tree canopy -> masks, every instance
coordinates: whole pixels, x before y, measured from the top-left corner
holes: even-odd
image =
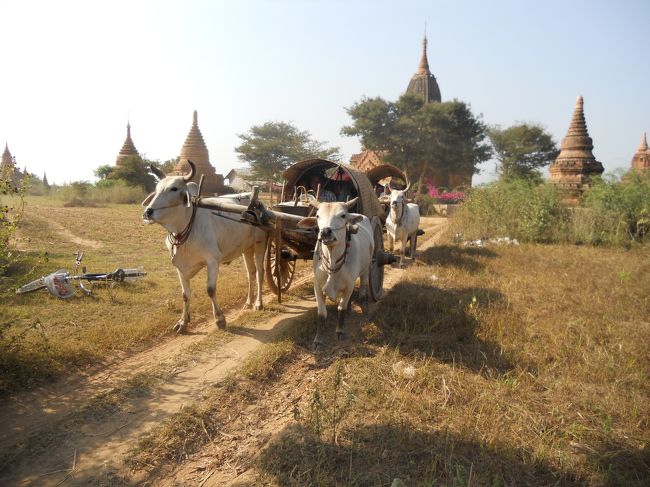
[[[309,132],[300,130],[288,123],[282,122],[267,122],[262,125],[254,126],[245,134],[237,135],[243,142],[235,149],[240,160],[248,163],[251,167],[254,178],[267,181],[280,181],[282,172],[296,161],[312,158],[320,158],[334,160],[340,160],[339,147],[327,147],[326,143],[313,140]]]
[[[534,124],[522,123],[503,129],[497,126],[490,128],[489,133],[496,157],[499,162],[498,172],[503,179],[525,178],[534,179],[541,177],[539,169],[550,164],[557,158],[559,151],[551,136],[540,125]]]
[[[485,140],[487,133],[487,128],[471,111],[465,103],[457,100],[441,103],[425,103],[418,95],[404,94],[395,102],[389,102],[379,98],[364,98],[346,111],[353,120],[353,125],[342,127],[341,134],[348,136],[359,136],[363,145],[366,149],[384,152],[386,161],[406,170],[411,177],[421,180],[434,171],[449,171],[474,174],[478,164],[489,159],[491,155],[491,147]]]
[[[100,180],[108,182],[112,180],[123,180],[130,186],[141,187],[146,191],[151,191],[155,188],[156,182],[155,178],[147,172],[152,161],[145,160],[137,156],[129,156],[122,161],[120,165],[116,166],[104,165],[100,166],[95,170],[95,174]]]

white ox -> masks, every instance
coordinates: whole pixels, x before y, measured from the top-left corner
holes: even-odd
[[[318,239],[313,259],[314,289],[318,309],[317,332],[313,342],[315,348],[322,344],[322,326],[328,316],[325,304],[326,295],[338,305],[338,322],[336,330],[337,338],[343,338],[344,319],[357,278],[360,278],[359,297],[365,312],[367,308],[369,271],[374,249],[374,242],[370,221],[366,216],[348,212],[358,201],[358,197],[346,203],[323,203],[310,196],[310,204],[318,209],[315,217],[305,218],[298,225],[304,228],[318,228]]]
[[[263,309],[262,294],[263,272],[263,261],[268,237],[265,232],[256,227],[229,219],[228,214],[194,206],[191,199],[198,194],[198,185],[190,181],[196,170],[193,162],[189,161],[191,173],[185,176],[166,176],[160,171],[152,167],[152,172],[162,179],[157,183],[156,190],[143,201],[142,205],[146,207],[143,213],[143,220],[147,223],[157,223],[164,227],[169,233],[166,244],[171,254],[172,263],[177,269],[182,289],[183,299],[183,314],[173,328],[180,334],[190,322],[190,280],[198,271],[207,266],[207,294],[211,298],[216,327],[222,329],[226,328],[226,319],[216,299],[217,290],[216,286],[220,263],[228,263],[242,254],[248,275],[249,290],[245,307],[250,308],[253,303],[254,288],[253,281],[256,277],[256,290],[255,309],[259,310]]]
[[[406,188],[402,190],[392,189],[390,196],[390,211],[386,223],[386,227],[388,239],[388,250],[392,252],[394,245],[397,241],[401,241],[401,246],[400,267],[404,267],[405,253],[407,242],[410,237],[410,255],[412,259],[415,257],[417,235],[420,219],[419,208],[417,204],[406,202],[406,193],[411,186],[408,182]]]

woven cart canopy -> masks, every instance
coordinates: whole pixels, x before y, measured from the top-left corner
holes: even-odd
[[[365,173],[367,177],[373,186],[377,185],[380,181],[389,177],[400,180],[404,183],[404,188],[406,185],[406,177],[404,172],[400,169],[395,166],[388,164],[382,164],[372,168]]]
[[[298,162],[287,169],[283,174],[286,187],[291,188],[295,186],[308,171],[313,171],[335,180],[339,174],[347,175],[353,183],[360,198],[360,202],[358,212],[370,218],[374,216],[384,217],[384,211],[376,195],[373,185],[364,173],[347,164],[330,161],[323,159],[311,159]]]

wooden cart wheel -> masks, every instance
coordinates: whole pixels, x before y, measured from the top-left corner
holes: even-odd
[[[265,273],[267,284],[274,294],[278,295],[278,290],[285,292],[289,289],[295,274],[296,261],[292,259],[287,259],[281,258],[281,254],[282,250],[288,251],[290,249],[285,245],[276,246],[275,239],[271,238],[267,249],[266,260]],[[279,277],[276,269],[276,263],[279,262]]]
[[[378,301],[383,295],[384,267],[378,263],[378,257],[384,249],[382,225],[378,217],[372,217],[371,223],[375,247],[374,248],[374,254],[370,265],[369,280],[369,284],[370,298],[374,301]]]

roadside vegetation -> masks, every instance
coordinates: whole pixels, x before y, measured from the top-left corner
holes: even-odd
[[[453,222],[452,231],[463,240],[483,239],[509,236],[524,242],[583,244],[593,245],[626,246],[645,242],[650,234],[650,176],[631,172],[621,177],[611,176],[596,180],[594,186],[584,193],[581,207],[572,208],[562,205],[562,197],[551,183],[539,184],[535,181],[522,179],[504,180],[475,188],[471,190]]]

